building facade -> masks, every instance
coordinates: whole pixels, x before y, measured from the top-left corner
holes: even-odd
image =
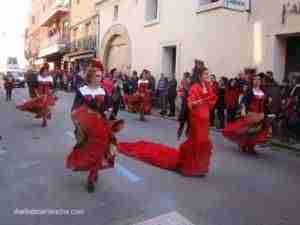
[[[70,35],[71,41],[71,46],[70,53],[66,56],[66,60],[76,63],[80,65],[85,64],[86,60],[92,57],[95,57],[99,42],[98,37],[99,19],[96,13],[95,6],[95,0],[80,0],[82,1],[75,0],[71,0],[71,8],[70,18],[71,24],[70,28],[71,36]]]
[[[278,81],[282,82],[283,78],[300,75],[299,59],[300,45],[300,0],[212,0],[188,0],[184,1],[164,0],[97,0],[96,9],[100,19],[99,55],[103,60],[108,69],[115,67],[125,72],[135,70],[140,71],[145,68],[150,69],[156,77],[161,73],[171,76],[181,77],[183,72],[191,70],[195,57],[204,60],[212,73],[218,76],[234,76],[245,67],[255,67],[260,71],[273,70]]]
[[[69,15],[70,11],[69,4],[69,0],[32,0],[31,4],[30,23],[27,33],[25,41],[26,51],[26,55],[28,59],[32,66],[37,66],[45,62],[48,62],[52,68],[57,67],[62,67],[64,55],[69,51],[70,46],[69,39],[70,41],[69,32],[70,28]]]

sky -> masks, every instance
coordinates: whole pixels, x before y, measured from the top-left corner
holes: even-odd
[[[0,64],[9,56],[14,56],[18,57],[18,60],[22,66],[26,63],[24,55],[24,37],[25,29],[28,23],[29,7],[29,0],[0,0],[0,60]]]

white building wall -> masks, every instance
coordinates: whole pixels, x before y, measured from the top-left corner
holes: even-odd
[[[146,0],[108,0],[106,1],[98,1],[97,5],[100,16],[100,32],[101,40],[110,27],[116,24],[123,24],[127,29],[130,37],[132,50],[132,70],[140,71],[145,68],[150,69],[156,77],[162,72],[162,56],[162,46],[177,45],[177,60],[176,77],[181,77],[183,72],[191,70],[195,57],[205,61],[211,72],[219,76],[234,76],[245,67],[250,66],[256,66],[260,71],[271,70],[275,70],[275,75],[280,79],[283,77],[284,65],[281,61],[284,57],[285,50],[284,43],[278,41],[277,34],[300,32],[300,16],[289,16],[287,23],[283,26],[282,21],[282,4],[291,0],[252,0],[252,13],[235,11],[223,8],[197,13],[197,0],[176,1],[172,0],[160,0],[159,22],[150,26],[145,26],[145,4]],[[119,4],[119,16],[118,20],[113,21],[113,8],[115,4]]]

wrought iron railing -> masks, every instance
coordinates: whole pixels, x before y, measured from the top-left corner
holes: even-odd
[[[71,43],[71,52],[74,52],[80,50],[96,50],[97,46],[97,40],[96,36],[90,36],[76,40],[72,42]]]
[[[43,49],[51,46],[57,44],[61,45],[61,44],[65,45],[66,48],[67,46],[70,41],[70,37],[69,33],[57,33],[55,34],[48,37],[48,38],[41,41],[41,49]]]

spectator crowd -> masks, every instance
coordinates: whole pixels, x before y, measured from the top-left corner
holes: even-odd
[[[255,75],[259,75],[262,81],[262,87],[267,97],[265,112],[267,114],[273,114],[277,116],[273,123],[273,135],[285,142],[300,139],[300,77],[296,77],[281,85],[275,81],[274,76],[272,71],[263,72],[257,73],[256,69],[246,68],[235,77],[231,76],[230,77],[222,76],[217,80],[214,74],[210,74],[210,80],[218,97],[217,105],[210,111],[210,126],[223,130],[227,123],[232,122],[241,116],[241,101],[251,88],[251,78]],[[157,82],[151,71],[144,69],[139,76],[138,71],[133,71],[131,76],[114,69],[108,72],[99,73],[99,80],[111,98],[110,97],[112,111],[110,120],[116,118],[119,110],[127,107],[124,100],[124,96],[133,96],[138,90],[138,83],[141,78],[149,80],[149,91],[151,95],[153,106],[159,109],[161,116],[175,117],[178,110],[179,121],[185,112],[185,102],[189,92],[189,86],[192,74],[197,72],[204,64],[201,60],[195,60],[195,64],[192,70],[184,73],[182,78],[178,84],[175,75],[171,75],[161,74]],[[72,69],[68,72],[55,68],[52,72],[56,89],[62,89],[67,91],[71,91],[82,85],[84,81],[84,72]],[[34,82],[31,75],[27,82]]]

